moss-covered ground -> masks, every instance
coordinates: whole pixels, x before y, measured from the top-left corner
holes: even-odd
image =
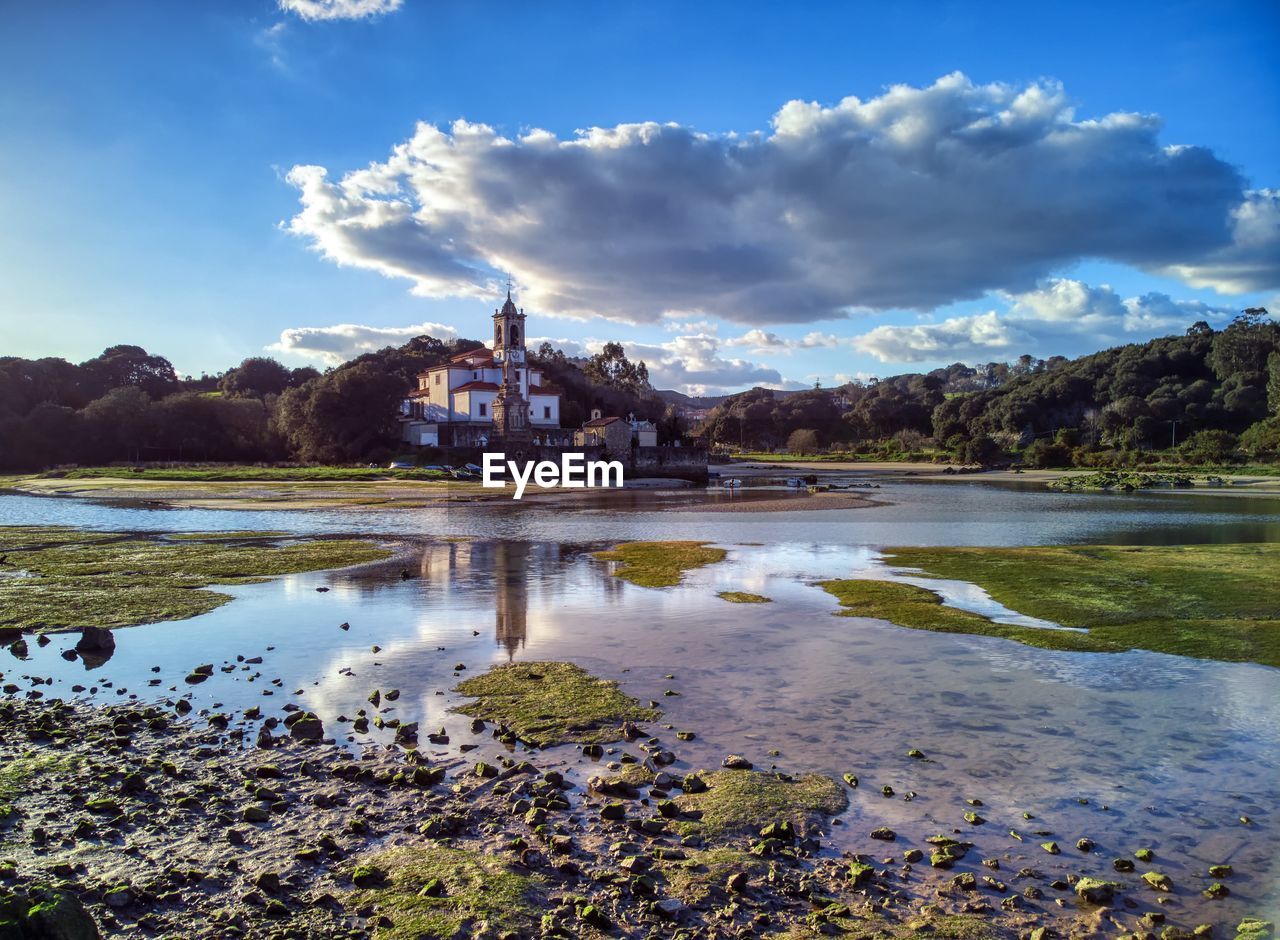
[[[659,541],[655,542],[632,542],[620,544],[611,550],[595,552],[594,557],[602,560],[619,563],[612,573],[616,576],[642,587],[669,587],[679,584],[685,571],[722,561],[728,553],[723,549],[709,546],[707,542],[689,541]]]
[[[460,713],[505,725],[525,741],[540,747],[563,743],[607,743],[622,739],[620,727],[623,721],[648,721],[656,719],[660,713],[621,692],[616,682],[600,680],[574,664],[558,662],[522,662],[495,666],[486,672],[460,682],[455,691],[475,699],[458,707]]]
[[[847,794],[835,780],[820,774],[807,774],[790,777],[763,771],[726,769],[700,775],[707,785],[706,791],[682,794],[674,800],[682,812],[695,814],[696,818],[682,820],[676,825],[687,832],[713,836],[740,831],[756,831],[771,823],[789,822],[797,826],[819,817],[837,815],[847,807]]]
[[[719,597],[727,601],[734,603],[770,603],[772,599],[765,596],[748,592],[736,591],[724,591],[717,593]]]
[[[197,616],[232,600],[225,594],[202,589],[209,586],[253,583],[273,576],[359,564],[390,557],[391,551],[364,540],[269,539],[229,542],[221,534],[209,540],[194,536],[177,541],[157,536],[94,532],[52,527],[0,527],[0,618],[0,625],[44,632],[92,626],[111,628]]]
[[[1280,666],[1280,544],[1238,544],[1159,547],[1078,546],[1013,548],[900,548],[886,552],[893,564],[923,570],[927,575],[976,583],[1008,609],[1086,632],[1032,628],[995,623],[985,617],[942,605],[938,595],[926,589],[896,582],[847,580],[828,581],[821,584],[841,602],[845,615],[873,617],[916,629],[998,636],[1045,648],[1110,653],[1137,648],[1183,656]]]
[[[482,922],[487,925],[484,936],[501,936],[510,932],[523,937],[535,933],[545,902],[541,896],[542,881],[535,875],[516,871],[499,857],[435,844],[401,848],[364,858],[360,866],[382,875],[373,884],[356,892],[355,905],[372,904],[392,925],[378,928],[374,935],[385,940],[408,940],[412,938],[449,938],[477,931]]]

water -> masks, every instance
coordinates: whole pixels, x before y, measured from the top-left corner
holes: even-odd
[[[880,855],[886,848],[866,838],[871,827],[889,825],[906,845],[960,828],[977,846],[967,861],[999,857],[1005,878],[1022,867],[1107,876],[1111,860],[1147,845],[1178,888],[1165,907],[1174,923],[1233,923],[1244,914],[1278,913],[1277,807],[1280,803],[1280,670],[1147,653],[1079,654],[1036,649],[1001,640],[906,630],[872,620],[834,616],[837,604],[812,582],[829,577],[882,576],[881,548],[891,545],[1146,544],[1280,540],[1280,501],[1183,493],[1080,495],[950,482],[891,484],[869,494],[884,505],[842,512],[718,513],[643,511],[674,496],[646,493],[578,512],[539,502],[431,510],[287,512],[141,509],[48,498],[0,495],[0,521],[9,524],[63,524],[105,529],[196,531],[262,529],[307,533],[377,533],[398,539],[403,554],[393,561],[350,571],[313,573],[228,589],[235,601],[197,619],[118,630],[115,657],[94,671],[58,656],[75,638],[64,634],[4,672],[49,677],[46,694],[113,701],[190,694],[196,707],[233,711],[257,704],[269,715],[291,700],[319,713],[332,733],[378,688],[402,690],[394,715],[451,733],[454,745],[474,739],[450,709],[458,677],[510,659],[566,659],[621,682],[626,692],[661,703],[667,723],[699,733],[677,747],[681,768],[716,765],[727,752],[743,753],[759,766],[858,774],[861,783],[835,836],[837,847]],[[615,579],[589,550],[618,540],[703,538],[729,549],[727,562],[694,571],[678,589],[646,590]],[[957,605],[1021,622],[971,585],[955,583],[947,596]],[[1230,898],[1213,903],[1202,898],[1209,864],[1234,864]],[[720,590],[745,590],[774,598],[771,604],[735,606],[714,596]],[[231,668],[192,688],[181,677],[206,661]],[[969,828],[961,817],[976,797],[988,824]],[[1083,835],[1098,845],[1088,860],[1073,845]],[[1064,854],[1050,857],[1037,846],[1051,838]],[[1130,894],[1146,905],[1155,893],[1136,888]],[[566,749],[562,760],[577,770],[577,755]],[[906,757],[912,747],[924,751],[926,762]],[[236,662],[261,654],[261,667]]]

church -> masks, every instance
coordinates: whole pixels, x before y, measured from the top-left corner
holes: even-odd
[[[525,314],[515,306],[509,290],[504,305],[493,313],[493,349],[481,348],[454,356],[448,362],[429,368],[417,376],[417,388],[410,392],[401,407],[402,440],[415,446],[486,447],[491,443],[554,445],[566,443],[566,432],[560,431],[560,391],[544,385],[541,370],[528,368],[526,349]]]

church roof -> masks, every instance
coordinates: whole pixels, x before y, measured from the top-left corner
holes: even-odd
[[[518,316],[520,315],[511,297],[510,289],[508,289],[506,300],[501,309],[495,312],[495,316]]]
[[[474,391],[498,391],[499,387],[496,383],[481,381],[471,381],[450,390],[451,392]]]
[[[615,422],[622,421],[617,417],[601,417],[603,418],[593,419],[583,423],[582,427],[587,428],[603,427]]]
[[[529,395],[560,396],[562,395],[561,391],[553,386],[545,385],[536,385],[530,384],[528,391]]]

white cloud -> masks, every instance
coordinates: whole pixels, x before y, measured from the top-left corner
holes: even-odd
[[[1200,319],[1219,326],[1235,314],[1230,308],[1210,306],[1200,301],[1175,300],[1159,292],[1122,299],[1109,285],[1094,287],[1077,280],[1057,278],[1034,290],[1006,296],[1008,311],[955,317],[936,323],[878,327],[854,339],[853,346],[886,362],[983,361],[1008,359],[1026,352],[1043,357],[1056,354],[1076,356],[1109,346],[1144,340],[1167,333],[1179,331]]]
[[[361,19],[375,17],[396,11],[402,6],[403,0],[278,0],[278,6],[282,11],[291,12],[307,20]]]
[[[455,337],[458,331],[454,328],[440,323],[424,322],[416,325],[388,328],[354,324],[342,324],[326,327],[302,327],[283,330],[279,340],[265,348],[279,353],[295,355],[330,365],[338,365],[361,354],[391,346],[401,345],[418,336],[429,335],[442,339]]]
[[[1161,121],[1153,116],[1121,113],[1079,120],[1057,83],[977,85],[957,72],[921,89],[900,84],[867,101],[850,96],[832,107],[792,100],[775,113],[769,132],[714,135],[676,124],[641,123],[587,129],[566,140],[539,129],[508,139],[486,125],[457,121],[445,130],[423,123],[384,160],[332,179],[322,166],[295,166],[287,178],[300,192],[300,211],[285,225],[331,261],[407,279],[421,296],[480,296],[496,292],[499,271],[512,272],[530,309],[545,314],[644,322],[713,316],[752,326],[843,317],[853,310],[936,307],[996,290],[1028,292],[1037,281],[1082,258],[1106,259],[1229,291],[1270,289],[1280,285],[1275,191],[1248,191],[1237,171],[1205,148],[1161,144]]]
[[[627,357],[632,361],[645,361],[652,383],[656,388],[673,389],[693,395],[719,394],[756,386],[780,389],[803,388],[803,384],[785,379],[778,370],[765,364],[741,359],[725,358],[719,355],[720,339],[708,334],[680,335],[667,342],[659,344],[623,342]],[[604,345],[603,341],[591,340],[586,343],[588,353],[598,352]]]
[[[772,353],[786,354],[799,349],[829,348],[839,344],[840,340],[837,336],[814,331],[797,340],[782,338],[775,333],[758,329],[751,329],[741,336],[731,338],[724,341],[724,345],[732,347],[746,347],[759,354]]]
[[[882,325],[855,339],[854,343],[857,348],[887,362],[910,362],[952,360],[972,361],[983,358],[996,360],[1016,353],[1014,348],[1029,341],[1027,336],[1005,322],[993,311],[983,314],[950,318],[939,323],[902,326]]]

